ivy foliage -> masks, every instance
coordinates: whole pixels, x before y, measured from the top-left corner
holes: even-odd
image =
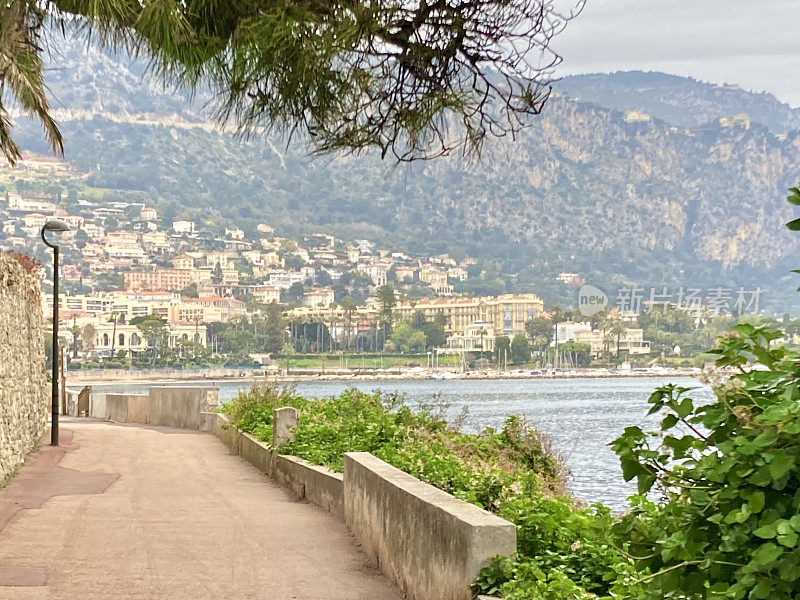
[[[770,344],[783,335],[770,328],[741,323],[718,341],[714,351],[717,366],[735,373],[714,387],[716,402],[697,406],[688,389],[669,384],[656,390],[650,398],[651,413],[664,414],[658,431],[646,433],[637,427],[630,427],[611,445],[620,458],[625,480],[637,479],[640,494],[659,491],[664,501],[656,503],[640,498],[631,512],[614,527],[616,535],[625,540],[638,568],[643,572],[640,598],[745,599],[787,600],[800,597],[800,375],[800,353]]]

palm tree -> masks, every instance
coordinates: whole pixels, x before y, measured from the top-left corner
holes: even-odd
[[[78,345],[79,337],[81,333],[81,329],[73,320],[73,325],[69,330],[72,336],[72,348],[73,358],[78,358]]]
[[[598,324],[598,329],[602,332],[603,348],[604,354],[608,355],[609,349],[609,344],[613,341],[613,337],[608,333],[611,327],[612,323],[607,319],[602,319]]]
[[[95,347],[95,338],[97,334],[96,328],[92,324],[88,324],[83,327],[81,334],[81,338],[84,351],[87,355],[93,351]]]
[[[620,340],[625,338],[627,335],[627,329],[625,325],[622,321],[617,319],[612,324],[610,328],[610,332],[616,339],[616,356],[619,357],[620,347]]]
[[[483,327],[481,327],[477,332],[480,337],[481,351],[481,358],[483,357],[484,351],[484,337],[488,334],[487,330]]]
[[[62,136],[55,121],[50,115],[43,74],[43,63],[39,52],[47,45],[42,38],[47,15],[38,2],[27,1],[5,3],[0,9],[0,84],[10,95],[17,106],[30,115],[38,118],[43,128],[48,142],[53,152],[59,155],[63,154]],[[0,100],[0,149],[13,166],[21,156],[21,150],[11,137],[11,123],[5,103],[9,99],[3,96]]]
[[[555,304],[551,307],[550,314],[554,329],[555,354],[554,361],[554,367],[557,367],[558,357],[558,325],[564,317],[565,313],[564,309],[557,304]]]

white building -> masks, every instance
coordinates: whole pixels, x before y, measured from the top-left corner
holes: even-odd
[[[386,285],[387,281],[387,269],[384,265],[377,263],[371,263],[373,264],[359,265],[358,268],[358,272],[365,275],[370,278],[375,286],[379,286]]]
[[[492,322],[482,321],[476,321],[471,324],[466,326],[463,333],[455,333],[447,338],[447,343],[446,348],[451,351],[468,352],[493,352],[495,347],[495,341],[494,328]]]
[[[190,221],[178,220],[180,221],[173,221],[172,228],[175,233],[183,234],[194,233],[195,231],[195,223]]]
[[[330,288],[315,288],[304,293],[302,302],[303,306],[314,308],[319,307],[326,307],[331,305],[334,301],[334,291]]]

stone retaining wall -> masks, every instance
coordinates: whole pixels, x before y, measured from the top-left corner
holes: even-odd
[[[47,426],[48,406],[48,386],[45,373],[44,326],[40,295],[40,283],[37,276],[27,272],[19,262],[8,254],[0,252],[0,481],[22,463],[27,455],[41,439]]]

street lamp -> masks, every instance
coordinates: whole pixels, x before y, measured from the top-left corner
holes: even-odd
[[[58,397],[58,368],[57,357],[59,352],[58,341],[58,315],[59,291],[58,287],[59,279],[59,246],[48,242],[45,236],[45,231],[60,232],[69,231],[69,226],[61,220],[52,220],[45,223],[41,231],[41,237],[44,243],[54,251],[53,286],[53,316],[52,339],[52,379],[51,383],[52,399],[51,409],[52,413],[51,438],[51,445],[59,446],[58,424],[59,404]]]

